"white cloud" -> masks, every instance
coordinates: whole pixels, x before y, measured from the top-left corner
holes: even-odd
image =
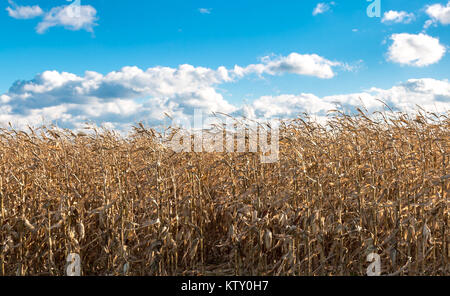
[[[316,55],[302,55],[293,53],[286,57],[264,57],[261,63],[232,69],[221,67],[214,69],[189,65],[181,65],[177,68],[163,67],[155,67],[144,70],[137,67],[126,67],[105,75],[88,70],[81,76],[70,73],[54,71],[46,71],[38,75],[33,80],[15,82],[6,94],[0,94],[0,124],[12,123],[17,126],[36,125],[42,124],[44,119],[48,121],[58,121],[59,126],[71,128],[80,128],[87,120],[99,126],[105,123],[110,127],[124,130],[137,122],[143,121],[153,125],[162,124],[166,113],[177,119],[190,119],[195,109],[200,109],[207,113],[219,111],[234,115],[244,114],[250,117],[294,117],[301,112],[307,112],[321,117],[338,103],[348,108],[352,108],[361,104],[360,98],[368,108],[378,108],[383,105],[375,99],[382,99],[395,108],[403,110],[414,108],[416,104],[429,108],[443,111],[450,108],[450,83],[446,80],[422,79],[413,79],[389,89],[373,88],[363,92],[319,97],[313,94],[266,96],[261,97],[249,105],[242,107],[231,103],[225,99],[218,89],[219,85],[233,82],[247,75],[274,75],[284,73],[293,73],[301,75],[311,75],[321,78],[328,78],[334,75],[332,67],[342,63],[332,62]]]
[[[72,4],[70,5],[54,7],[47,13],[46,13],[42,21],[38,25],[36,29],[38,33],[44,33],[48,29],[52,27],[59,26],[75,31],[83,29],[87,31],[92,32],[95,25],[95,21],[97,20],[97,12],[95,8],[89,5],[76,5]]]
[[[450,1],[449,1],[446,6],[444,6],[440,4],[436,4],[427,6],[426,11],[426,12],[431,19],[426,22],[424,27],[425,29],[432,25],[432,24],[436,24],[439,23],[443,25],[449,25],[450,23]]]
[[[141,120],[158,121],[164,117],[164,112],[171,114],[189,114],[195,109],[201,109],[206,112],[221,111],[230,113],[238,109],[230,104],[213,87],[218,84],[233,81],[233,73],[221,66],[216,70],[188,65],[182,65],[177,68],[159,67],[150,68],[145,71],[135,67],[125,67],[119,71],[112,72],[105,75],[96,72],[88,71],[81,77],[71,73],[52,71],[46,71],[29,81],[17,81],[11,87],[8,93],[1,96],[0,122],[14,121],[19,124],[25,123],[36,124],[41,123],[43,115],[47,120],[59,120],[62,124],[71,127],[77,126],[89,119],[98,123],[107,122],[114,124],[132,123]]]
[[[212,10],[213,9],[207,8],[199,8],[199,12],[202,14],[210,14]]]
[[[313,13],[313,16],[324,13],[330,10],[331,8],[330,4],[333,5],[334,5],[334,2],[329,3],[331,4],[323,3],[318,3],[316,7],[314,9],[312,15]]]
[[[9,103],[9,102],[11,99],[9,96],[5,95],[0,95],[0,103],[4,104]]]
[[[434,38],[425,34],[411,34],[404,33],[400,34],[393,34],[390,39],[393,40],[393,44],[389,47],[388,54],[388,58],[390,61],[404,65],[422,67],[437,63],[445,55],[446,49],[443,45],[441,45],[438,38]]]
[[[247,75],[256,74],[261,75],[265,74],[272,75],[287,73],[315,76],[319,78],[330,78],[335,75],[331,67],[341,63],[330,61],[317,55],[302,55],[293,53],[286,57],[280,57],[273,59],[267,57],[263,59],[261,64],[250,65],[246,67],[237,66],[230,70],[223,67],[213,69],[188,65],[182,65],[177,68],[163,67],[155,67],[144,70],[134,67],[125,67],[118,71],[111,72],[105,75],[96,72],[88,71],[82,76],[64,72],[46,71],[36,76],[32,81],[18,81],[13,84],[8,92],[1,97],[2,102],[11,106],[13,113],[26,114],[34,110],[39,110],[53,106],[65,106],[71,115],[75,112],[78,116],[93,117],[92,110],[98,110],[108,111],[108,117],[103,119],[103,113],[95,111],[96,119],[114,122],[110,116],[114,115],[120,121],[126,121],[131,120],[127,114],[131,114],[136,110],[144,117],[154,119],[162,117],[164,112],[171,113],[188,113],[197,108],[211,112],[215,111],[234,112],[237,108],[225,100],[222,94],[218,93],[215,86],[221,84],[234,81]],[[133,112],[114,112],[114,110],[128,110],[133,106]],[[134,103],[140,103],[137,109]]]
[[[391,10],[389,11],[384,13],[382,20],[383,23],[403,23],[407,24],[412,22],[415,18],[415,17],[414,13],[408,13],[404,11],[397,11]]]
[[[442,112],[449,111],[450,109],[450,84],[448,80],[437,80],[429,78],[423,79],[411,79],[406,82],[396,86],[388,90],[373,88],[369,90],[379,98],[389,103],[399,109],[407,111],[416,109],[416,104],[427,110]]]
[[[267,56],[262,59],[262,63],[250,65],[244,68],[237,67],[235,71],[238,75],[247,75],[251,73],[262,74],[277,75],[285,73],[291,73],[301,75],[313,76],[324,79],[328,79],[335,76],[333,69],[333,67],[342,66],[343,64],[339,62],[333,62],[315,54],[304,54],[292,53],[285,57],[277,57],[273,59]]]
[[[331,67],[341,64],[330,61],[317,55],[302,55],[293,53],[286,57],[263,58],[262,63],[243,67],[235,66],[234,70],[221,67],[214,69],[182,65],[177,68],[163,67],[155,67],[144,70],[134,67],[125,67],[118,71],[111,72],[105,75],[96,72],[86,71],[83,77],[71,73],[52,71],[45,71],[29,81],[18,81],[13,84],[8,92],[0,97],[2,102],[10,107],[9,111],[2,116],[4,122],[10,116],[22,118],[24,122],[27,118],[37,120],[41,114],[37,110],[58,106],[64,107],[67,112],[60,118],[73,126],[92,117],[99,122],[122,123],[140,119],[159,120],[164,117],[164,112],[181,116],[191,113],[195,109],[202,109],[208,112],[220,111],[228,113],[234,112],[239,108],[229,103],[216,89],[217,85],[234,81],[247,75],[256,74],[261,75],[265,74],[272,75],[287,73],[315,76],[319,78],[330,78],[335,75]]]
[[[157,125],[163,122],[166,113],[179,120],[190,119],[195,109],[200,109],[207,113],[219,111],[238,116],[243,115],[253,119],[272,118],[293,118],[304,112],[323,119],[327,112],[339,105],[348,110],[354,110],[362,104],[371,111],[380,110],[384,105],[376,99],[384,101],[395,110],[408,111],[417,110],[416,104],[435,113],[450,111],[450,84],[448,80],[437,80],[429,78],[412,79],[388,89],[372,88],[362,92],[319,97],[313,94],[304,93],[297,95],[287,94],[276,96],[263,96],[243,107],[233,105],[227,101],[216,90],[215,85],[231,81],[232,72],[223,68],[215,70],[187,65],[183,65],[175,69],[156,67],[144,71],[134,67],[126,67],[119,71],[104,75],[94,72],[86,72],[83,77],[68,73],[52,71],[44,72],[31,81],[20,81],[15,83],[8,93],[0,96],[0,124],[6,124],[10,122],[20,127],[58,120],[60,127],[81,128],[85,122],[92,122],[98,126],[104,124],[125,131],[137,122],[144,121],[152,125]]]
[[[118,127],[139,121],[146,120],[152,123],[160,122],[165,117],[164,113],[170,114],[177,118],[189,118],[194,109],[201,109],[207,113],[220,111],[227,113],[239,112],[239,107],[230,103],[217,91],[216,86],[235,81],[247,75],[277,75],[285,73],[314,76],[320,78],[330,78],[334,76],[333,67],[342,64],[333,62],[314,54],[308,55],[293,53],[285,57],[263,58],[260,64],[254,64],[244,67],[236,66],[232,69],[221,67],[214,69],[181,64],[178,68],[162,67],[155,67],[144,70],[134,67],[125,67],[118,71],[111,72],[105,75],[91,71],[86,71],[83,77],[71,73],[54,71],[46,71],[38,75],[32,80],[15,82],[6,94],[0,95],[0,122],[12,121],[19,125],[27,123],[32,124],[41,124],[43,117],[49,120],[58,120],[61,126],[78,127],[84,122],[91,120],[98,124],[106,122]]]
[[[315,16],[316,15],[323,13],[329,9],[329,6],[325,3],[318,3],[316,7],[314,9],[312,14]]]
[[[6,9],[8,12],[9,16],[10,16],[16,19],[30,19],[43,15],[44,12],[42,10],[38,5],[30,6],[20,6],[16,5],[13,1],[9,0],[8,2],[13,7],[7,7]]]
[[[311,114],[315,114],[321,112],[325,112],[328,110],[333,109],[334,105],[322,100],[318,97],[312,94],[302,94],[298,95],[280,95],[275,97],[271,96],[263,96],[253,102],[252,107],[254,114],[260,117],[268,118],[281,116],[284,117],[295,117],[298,113],[307,112]]]
[[[450,111],[450,84],[448,80],[437,80],[429,78],[422,79],[412,79],[388,89],[372,88],[364,92],[347,94],[326,96],[321,98],[313,94],[286,95],[272,96],[264,96],[256,100],[251,104],[244,107],[241,113],[250,118],[268,118],[272,117],[285,118],[292,118],[299,114],[306,112],[311,115],[321,116],[325,116],[327,111],[334,109],[338,105],[351,110],[364,105],[370,112],[383,109],[384,104],[377,100],[382,100],[395,110],[406,112],[410,112],[416,110],[418,105],[429,111],[440,112],[445,112]]]

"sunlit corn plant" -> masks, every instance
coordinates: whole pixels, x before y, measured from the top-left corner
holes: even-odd
[[[315,122],[305,115],[281,124],[279,162],[262,164],[259,153],[175,153],[164,144],[164,139],[171,136],[170,128],[162,132],[139,125],[126,137],[105,129],[93,129],[77,132],[46,126],[22,131],[6,128],[0,130],[0,275],[64,275],[67,256],[72,253],[80,254],[84,275],[366,275],[366,255],[374,252],[380,255],[383,275],[450,275],[449,207],[450,173],[450,121],[447,115],[419,112],[414,115],[390,112],[347,114],[335,110],[329,114],[327,124]]]

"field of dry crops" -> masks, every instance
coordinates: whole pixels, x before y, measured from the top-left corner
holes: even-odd
[[[132,135],[125,138],[106,130],[92,130],[76,134],[70,131],[44,127],[24,132],[9,128],[0,130],[0,275],[64,275],[68,253],[81,254],[82,275],[366,275],[366,256],[373,251],[381,256],[382,274],[415,275],[450,275],[449,205],[450,197],[450,119],[444,115],[418,113],[412,117],[405,114],[377,114],[377,120],[370,119],[362,113],[351,116],[335,113],[326,127],[304,117],[283,124],[281,130],[279,162],[271,164],[261,164],[258,153],[175,153],[161,145],[154,130],[137,127]]]

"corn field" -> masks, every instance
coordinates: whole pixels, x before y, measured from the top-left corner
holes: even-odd
[[[288,275],[297,276],[335,275],[366,276],[367,254],[378,253],[381,259],[381,275],[450,275],[449,203],[450,199],[450,119],[446,116],[419,111],[415,114],[377,112],[373,114],[363,111],[351,115],[333,110],[327,123],[319,123],[304,115],[280,125],[279,161],[271,164],[260,163],[260,153],[176,153],[166,147],[161,140],[163,136],[155,130],[139,125],[126,137],[108,129],[92,129],[80,132],[45,126],[16,131],[12,127],[0,129],[0,275],[36,275],[65,276],[68,254],[80,254],[82,275],[146,276],[193,275]]]

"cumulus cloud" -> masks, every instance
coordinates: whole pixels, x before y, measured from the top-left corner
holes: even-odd
[[[426,11],[427,14],[431,19],[426,22],[424,28],[425,26],[425,29],[434,24],[441,23],[439,24],[445,25],[449,25],[450,23],[450,1],[449,1],[446,6],[444,6],[440,4],[435,4],[427,6]]]
[[[181,64],[178,68],[164,67],[155,67],[144,70],[137,67],[125,67],[118,71],[103,74],[87,70],[82,77],[68,72],[46,71],[37,75],[33,80],[17,81],[10,87],[8,92],[0,96],[0,122],[13,122],[17,124],[41,124],[43,118],[50,120],[58,120],[59,124],[72,128],[80,126],[84,122],[89,120],[98,123],[105,123],[117,127],[143,120],[147,120],[151,123],[159,122],[164,119],[166,113],[177,118],[189,118],[197,108],[207,113],[220,111],[227,113],[239,112],[240,107],[230,104],[217,89],[218,84],[230,83],[249,75],[279,75],[285,73],[313,76],[320,78],[330,78],[334,76],[333,67],[342,64],[330,61],[317,55],[304,55],[293,53],[287,56],[264,57],[259,64],[254,64],[244,67],[236,66],[231,69],[221,67],[214,69]]]
[[[334,105],[322,100],[314,94],[306,94],[304,93],[299,95],[290,95],[268,96],[263,96],[256,100],[251,104],[251,108],[246,111],[251,110],[255,117],[273,118],[271,117],[294,117],[298,114],[305,112],[311,114],[315,114],[333,109]],[[250,116],[250,113],[245,115]]]
[[[158,100],[158,103],[187,109],[202,108],[212,111],[221,110],[227,112],[232,112],[235,108],[223,99],[222,95],[215,90],[214,86],[232,81],[254,73],[261,75],[265,74],[274,75],[285,73],[314,76],[321,78],[332,78],[335,74],[331,68],[341,63],[330,61],[317,55],[302,55],[293,53],[286,57],[278,57],[273,59],[269,57],[263,58],[261,64],[253,64],[246,67],[235,66],[235,68],[230,70],[224,67],[220,67],[216,70],[202,67],[195,67],[191,65],[182,65],[177,68],[163,67],[155,67],[144,70],[137,67],[125,67],[118,71],[114,71],[104,75],[96,72],[88,71],[81,77],[71,73],[52,71],[45,71],[29,81],[16,81],[11,87],[8,93],[1,96],[2,102],[12,100],[12,106],[17,110],[24,106],[37,109],[62,104],[87,104],[93,101],[104,102],[119,99],[129,99],[150,98]]]
[[[37,125],[44,117],[50,120],[58,120],[71,127],[87,120],[93,120],[97,122],[104,122],[129,123],[140,120],[161,120],[164,116],[164,112],[169,114],[188,113],[195,109],[201,109],[206,112],[221,111],[230,113],[235,111],[236,107],[227,102],[213,87],[218,84],[232,81],[231,72],[221,66],[216,70],[188,65],[182,65],[177,68],[161,67],[150,68],[145,71],[135,67],[125,67],[119,71],[115,71],[104,75],[96,72],[88,71],[81,77],[71,73],[52,71],[43,72],[30,81],[17,81],[12,85],[7,94],[3,94],[0,98],[3,107],[0,112],[0,121],[5,122],[12,120],[16,122],[30,122]]]
[[[8,93],[0,96],[0,122],[4,124],[11,122],[17,126],[38,125],[46,121],[58,121],[59,126],[73,128],[81,128],[85,122],[92,122],[98,125],[106,124],[117,129],[128,129],[137,122],[144,121],[152,125],[162,124],[166,113],[181,121],[191,118],[196,108],[206,113],[219,111],[234,115],[243,115],[252,119],[273,118],[293,118],[304,112],[320,118],[325,116],[326,112],[339,106],[349,110],[354,110],[362,104],[371,111],[382,109],[383,105],[378,99],[385,102],[396,110],[407,111],[417,110],[417,104],[429,111],[445,112],[450,110],[450,84],[448,80],[437,80],[429,78],[412,79],[388,89],[372,88],[362,92],[319,97],[313,94],[304,93],[296,95],[290,94],[275,96],[262,96],[248,105],[241,107],[233,105],[227,101],[216,90],[215,85],[229,81],[231,71],[215,70],[185,65],[177,68],[151,68],[146,71],[133,67],[129,67],[104,75],[94,72],[87,72],[81,77],[68,73],[61,73],[53,71],[44,72],[31,81],[20,81],[14,84]],[[156,87],[161,83],[161,88]]]
[[[324,79],[334,78],[335,74],[332,67],[343,66],[343,64],[339,62],[334,62],[315,54],[304,54],[292,53],[285,57],[281,56],[273,58],[268,56],[264,57],[261,61],[262,63],[250,65],[244,68],[236,67],[235,73],[239,75],[247,75],[251,73],[255,73],[259,75],[263,74],[276,75],[287,73],[291,73],[301,75],[313,76]]]
[[[390,89],[386,90],[377,88],[373,88],[369,91],[380,99],[387,102],[399,110],[410,111],[416,109],[417,104],[425,109],[438,112],[445,112],[450,110],[450,84],[448,80],[439,80],[428,78],[423,79],[411,79]]]
[[[269,118],[273,117],[282,118],[291,118],[304,112],[321,117],[326,116],[326,112],[339,106],[351,111],[363,105],[371,112],[383,108],[384,104],[377,100],[382,100],[395,110],[409,112],[416,110],[418,105],[429,111],[442,112],[450,111],[450,84],[448,80],[437,80],[429,78],[422,79],[412,79],[388,89],[372,88],[364,92],[326,96],[321,98],[313,94],[286,95],[272,96],[263,96],[256,100],[251,104],[242,109],[243,114],[250,118]]]
[[[9,16],[10,16],[16,19],[30,19],[43,15],[44,12],[42,10],[38,5],[30,6],[20,6],[14,3],[13,1],[9,0],[8,2],[13,7],[7,7],[6,9],[8,12]]]
[[[37,24],[36,31],[41,34],[45,32],[52,27],[61,26],[67,29],[76,31],[81,30],[85,30],[89,32],[93,32],[93,28],[96,24],[97,16],[97,12],[95,8],[89,5],[81,5],[79,0],[75,0],[72,4],[54,7],[48,12],[44,12],[38,5],[32,6],[19,6],[10,0],[8,1],[12,7],[7,7],[6,9],[11,17],[18,19],[28,19],[38,17],[42,17],[42,20]]]
[[[415,18],[415,17],[414,13],[408,13],[404,11],[397,11],[391,10],[389,11],[384,13],[382,20],[383,23],[403,23],[407,24],[412,22]]]
[[[330,4],[326,3],[318,3],[314,9],[312,15],[313,13],[313,16],[324,13],[330,10],[331,9],[331,5],[332,5],[336,4],[334,2],[330,2]]]
[[[195,109],[199,109],[206,113],[218,111],[234,115],[245,115],[251,118],[293,117],[302,112],[322,116],[337,104],[350,108],[361,104],[361,98],[368,109],[382,106],[376,99],[382,99],[396,108],[403,109],[414,108],[416,104],[426,107],[442,110],[448,109],[450,102],[450,83],[446,80],[422,79],[413,79],[387,90],[375,88],[363,92],[319,97],[313,94],[266,96],[261,97],[244,107],[233,104],[226,100],[217,88],[221,85],[231,83],[251,74],[266,75],[274,75],[284,73],[294,73],[302,75],[312,75],[324,78],[330,77],[333,72],[326,70],[330,62],[319,56],[292,54],[287,57],[267,57],[262,59],[261,63],[244,67],[235,66],[232,70],[222,67],[214,69],[189,65],[181,65],[175,68],[167,67],[154,67],[144,70],[137,67],[127,67],[105,74],[89,71],[80,76],[72,73],[53,71],[46,71],[37,75],[31,80],[16,81],[10,88],[8,92],[0,95],[0,125],[10,122],[19,127],[42,124],[43,120],[50,121],[57,121],[59,126],[76,129],[82,127],[85,122],[91,122],[99,126],[106,123],[109,128],[125,130],[137,122],[143,121],[154,126],[164,122],[166,114],[181,120],[191,119]]]
[[[262,74],[275,75],[286,73],[315,76],[319,78],[330,78],[334,76],[331,67],[340,63],[331,62],[317,55],[302,55],[293,53],[286,57],[278,57],[274,59],[267,57],[262,59],[262,63],[231,69],[220,67],[216,70],[202,67],[195,67],[191,65],[182,65],[177,68],[163,67],[156,67],[143,70],[136,67],[125,67],[120,70],[103,75],[96,72],[88,71],[81,77],[71,73],[52,71],[45,71],[29,81],[18,81],[13,84],[7,93],[1,97],[2,101],[10,107],[9,111],[0,117],[4,121],[13,118],[21,118],[21,121],[31,121],[35,123],[48,113],[49,108],[57,108],[64,111],[59,119],[74,126],[78,122],[90,119],[103,122],[126,122],[144,118],[154,121],[160,120],[164,117],[164,113],[175,114],[182,117],[192,113],[194,109],[201,109],[207,112],[220,112],[233,113],[239,109],[225,100],[222,94],[218,93],[215,86],[221,84],[234,81],[247,75],[253,74],[264,75]],[[56,119],[54,113],[50,119]]]
[[[95,8],[89,5],[76,5],[72,4],[70,5],[54,7],[47,13],[46,13],[42,21],[38,25],[36,29],[38,33],[43,33],[47,30],[52,27],[61,26],[67,29],[73,30],[75,31],[83,29],[89,32],[93,32],[93,28],[96,24],[95,22],[97,19],[97,12]]]
[[[0,98],[0,103],[6,104],[7,103],[12,99],[8,96],[6,95],[1,95]]]
[[[393,62],[405,65],[420,67],[431,65],[437,63],[445,55],[446,49],[442,44],[441,46],[439,39],[423,34],[411,34],[404,33],[400,34],[394,34],[390,37],[393,42],[388,51],[388,59]]]
[[[151,111],[153,115],[174,112],[189,112],[197,108],[203,109],[209,112],[217,111],[234,112],[236,107],[227,102],[215,87],[220,84],[232,82],[247,75],[256,74],[278,75],[284,73],[290,73],[313,76],[320,78],[330,78],[335,75],[331,67],[341,63],[330,61],[317,55],[302,55],[293,53],[286,57],[263,58],[262,63],[250,65],[246,67],[237,66],[233,69],[228,69],[224,67],[213,69],[188,65],[181,65],[177,68],[163,67],[155,67],[144,70],[137,67],[125,67],[118,71],[114,71],[105,75],[91,71],[86,71],[83,77],[71,73],[52,71],[45,71],[29,81],[16,81],[10,88],[8,92],[1,97],[2,102],[10,106],[13,113],[24,114],[32,110],[38,110],[49,107],[63,105],[70,110],[78,110],[81,115],[90,110],[104,109],[90,107],[105,104],[105,110],[111,110],[112,106],[119,110],[123,110],[118,107],[129,108],[136,105],[129,102],[139,102],[140,106],[137,110],[144,112]],[[82,112],[82,106],[87,106],[86,112]],[[124,111],[119,114],[128,114]]]

